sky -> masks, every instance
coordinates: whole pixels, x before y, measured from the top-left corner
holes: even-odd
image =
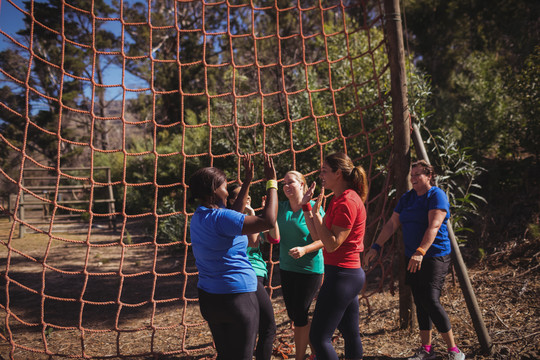
[[[23,19],[23,14],[10,3],[6,0],[0,0],[0,29],[7,33],[11,36],[14,36],[16,32],[24,26]],[[3,35],[0,35],[0,51],[4,49],[12,42]],[[11,0],[14,4],[22,8],[24,8],[22,0]]]
[[[23,22],[24,14],[12,4],[14,4],[24,10],[23,0],[11,0],[11,4],[9,0],[0,0],[0,29],[26,46],[28,45],[22,38],[17,36],[16,32],[25,27]],[[107,71],[106,78],[107,84],[121,84],[122,78],[122,69],[118,67],[112,67]],[[125,80],[127,88],[143,88],[147,86],[144,82],[128,73],[127,72]],[[13,45],[12,41],[0,32],[0,51],[5,50]],[[120,87],[108,89],[107,97],[121,100],[122,91]],[[130,92],[126,93],[127,98],[135,98],[138,93]],[[111,31],[118,31],[119,27],[111,26]],[[124,2],[133,2],[136,0],[124,0]],[[0,74],[0,86],[3,75]],[[48,2],[46,1],[35,1],[38,2]]]

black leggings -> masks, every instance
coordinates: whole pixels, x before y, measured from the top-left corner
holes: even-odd
[[[332,345],[332,336],[336,328],[341,332],[345,343],[345,359],[361,359],[363,355],[363,348],[359,331],[359,305],[358,294],[363,288],[365,281],[365,274],[362,268],[354,269],[343,268],[335,266],[325,265],[324,281],[318,296],[310,331],[310,340],[315,352],[317,360],[337,360],[338,356]]]
[[[283,270],[280,269],[280,273],[283,297],[287,312],[289,317],[296,327],[305,327],[308,323],[308,315],[311,304],[320,286],[323,275],[314,273],[308,274],[301,273]]]
[[[271,300],[264,286],[264,277],[257,277],[258,283],[256,294],[258,300],[260,312],[259,325],[259,334],[255,354],[256,360],[270,360],[272,355],[273,347],[273,343],[276,333],[276,325]]]
[[[416,307],[417,317],[420,330],[432,330],[433,323],[440,333],[447,333],[452,328],[447,314],[440,302],[440,296],[449,267],[450,261],[450,255],[440,257],[424,257],[419,271],[415,273],[411,273],[407,271],[406,279],[411,288]],[[406,265],[411,260],[407,257]]]
[[[203,317],[208,323],[211,331],[218,355],[216,360],[252,360],[259,321],[259,306],[255,292],[232,294],[213,294],[206,292],[202,289],[198,289],[200,310]]]

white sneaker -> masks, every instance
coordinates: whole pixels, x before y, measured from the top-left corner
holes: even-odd
[[[463,360],[465,359],[465,355],[464,354],[460,349],[459,353],[454,352],[452,351],[448,352],[448,359],[451,360]]]
[[[421,346],[421,347],[416,350],[414,355],[411,357],[407,358],[407,360],[426,360],[435,359],[436,357],[433,348],[429,352],[425,350],[425,348]]]

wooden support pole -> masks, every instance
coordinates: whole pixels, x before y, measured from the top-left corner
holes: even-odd
[[[392,117],[394,141],[392,155],[392,163],[397,199],[410,189],[410,120],[408,106],[407,89],[402,27],[399,4],[399,0],[384,0],[388,52],[391,76]],[[404,329],[412,327],[414,319],[413,313],[414,305],[410,288],[405,283],[405,271],[399,271],[400,327]],[[403,241],[398,248],[398,256],[400,269],[406,268]]]
[[[486,354],[491,354],[493,344],[484,322],[468,273],[466,266],[464,262],[450,221],[448,221],[447,226],[452,248],[452,258],[463,294],[476,332],[481,346],[482,351]],[[422,159],[430,163],[418,126],[413,123],[413,141],[419,159]]]

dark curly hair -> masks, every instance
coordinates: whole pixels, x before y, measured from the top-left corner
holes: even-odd
[[[191,192],[190,201],[193,202],[196,200],[212,200],[216,189],[227,180],[225,173],[220,169],[213,167],[206,167],[198,170],[189,178],[189,188]]]

